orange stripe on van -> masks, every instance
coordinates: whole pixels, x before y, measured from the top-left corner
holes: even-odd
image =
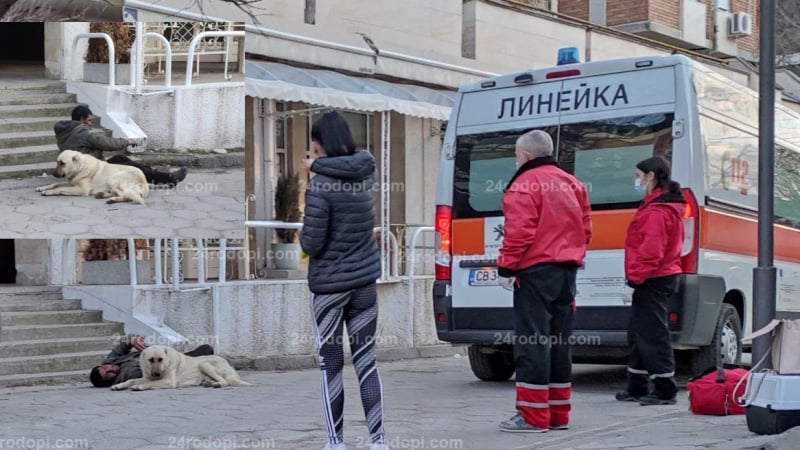
[[[470,219],[457,219],[452,221],[452,253],[455,255],[483,255],[485,251],[484,232],[484,218],[472,218]]]
[[[622,209],[618,210],[595,211],[591,213],[592,227],[592,237],[588,247],[589,250],[601,250],[624,249],[627,231],[630,223],[636,213],[636,209]]]
[[[756,257],[758,248],[757,235],[757,221],[751,218],[747,218],[702,208],[701,215],[700,248],[705,249],[746,255]],[[774,256],[776,260],[800,263],[800,230],[774,226]]]

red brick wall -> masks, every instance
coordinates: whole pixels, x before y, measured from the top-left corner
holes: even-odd
[[[669,26],[675,29],[680,29],[680,17],[681,1],[677,0],[650,0],[649,16],[651,21]]]
[[[626,0],[607,0],[606,7],[606,16],[608,26],[615,26],[648,21],[648,11],[650,3],[660,0],[640,0],[636,1]]]
[[[589,21],[589,11],[588,0],[560,0],[558,3],[558,12],[562,14]]]

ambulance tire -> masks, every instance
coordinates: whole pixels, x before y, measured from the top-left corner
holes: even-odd
[[[732,305],[722,304],[713,339],[710,345],[697,350],[691,351],[689,360],[688,369],[689,374],[693,376],[703,373],[707,369],[717,366],[718,362],[717,356],[719,353],[721,364],[740,365],[741,361],[742,348],[741,344],[742,332],[742,326],[737,311]]]
[[[479,379],[485,381],[507,381],[513,374],[515,370],[512,352],[499,350],[489,351],[484,350],[493,348],[492,346],[470,345],[468,349],[469,360],[473,374]]]

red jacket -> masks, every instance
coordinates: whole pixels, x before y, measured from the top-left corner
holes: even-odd
[[[588,243],[591,237],[591,221],[588,197],[584,184],[557,166],[551,157],[534,159],[521,167],[512,179],[502,201],[502,207],[505,218],[503,242],[498,260],[498,275],[511,278],[517,272],[543,262],[569,262],[582,266]]]
[[[625,272],[627,280],[639,285],[648,279],[682,273],[680,258],[684,237],[683,217],[685,210],[685,201],[682,195],[658,190],[646,196],[628,228],[625,246]]]

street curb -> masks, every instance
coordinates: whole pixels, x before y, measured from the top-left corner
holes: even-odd
[[[230,356],[225,356],[237,370],[275,371],[305,370],[319,367],[316,355],[306,355],[276,356],[253,358]],[[466,346],[458,345],[433,345],[420,347],[404,348],[377,348],[377,362],[387,362],[412,359],[450,357],[456,354],[466,355]],[[351,365],[350,356],[346,353],[345,365]]]
[[[244,167],[245,161],[245,156],[243,152],[234,152],[223,154],[202,154],[147,152],[145,153],[135,153],[126,155],[140,162],[151,166],[164,165],[169,165],[173,167],[185,167],[205,169],[234,168]]]

